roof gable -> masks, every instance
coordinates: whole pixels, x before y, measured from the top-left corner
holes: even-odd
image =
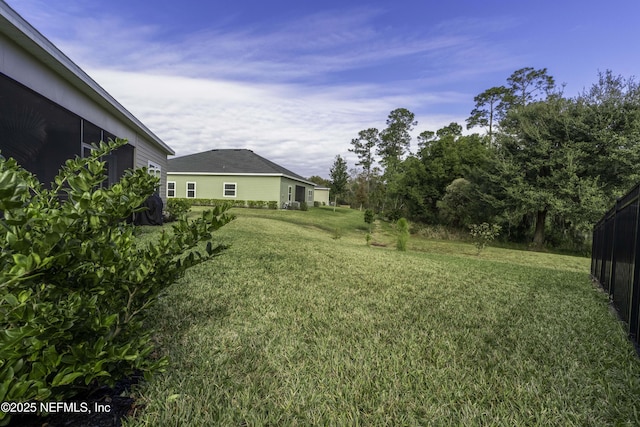
[[[281,175],[315,185],[299,175],[267,159],[256,154],[252,150],[244,149],[215,149],[207,151],[175,158],[168,160],[168,172],[173,173],[230,174],[250,174]]]

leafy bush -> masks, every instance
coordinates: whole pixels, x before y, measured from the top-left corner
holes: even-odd
[[[124,222],[154,190],[159,180],[142,169],[127,171],[119,182],[107,188],[99,188],[104,179],[105,162],[98,160],[127,141],[119,140],[97,146],[89,158],[68,160],[49,189],[44,189],[35,176],[19,167],[13,159],[6,160],[0,156],[0,240],[3,246],[0,257],[0,401],[30,401],[61,400],[101,385],[109,385],[139,369],[146,376],[168,364],[166,360],[152,357],[153,348],[150,332],[142,325],[148,308],[156,301],[159,294],[181,276],[186,269],[220,254],[226,247],[211,245],[212,233],[230,221],[226,206],[217,207],[193,222],[182,218],[174,225],[171,233],[163,232],[158,241],[144,245],[136,243],[133,225]],[[9,415],[0,412],[0,425],[9,423]],[[202,242],[208,242],[204,251],[195,246]]]
[[[407,243],[409,238],[409,225],[408,221],[404,218],[400,218],[397,223],[397,227],[398,233],[396,249],[400,251],[406,251],[407,247]]]
[[[314,207],[319,207],[321,206],[321,202],[319,201],[314,201]]]
[[[390,208],[384,212],[384,214],[389,221],[394,222],[398,221],[402,216],[403,212],[401,209],[395,208]]]
[[[301,203],[300,201],[300,210],[303,211],[308,211],[308,204],[306,202],[302,201]]]
[[[179,199],[171,198],[167,200],[166,209],[167,217],[167,221],[174,221],[185,216],[189,212],[191,208],[191,204],[185,199]]]
[[[501,228],[498,224],[489,224],[485,222],[481,224],[473,224],[469,226],[470,230],[470,234],[472,238],[477,249],[477,255],[485,248],[487,244],[495,239],[499,235]]]
[[[238,207],[261,208],[278,209],[278,201],[263,201],[247,200],[213,199],[207,199],[201,198],[195,199],[177,198],[173,198],[169,200],[179,200],[186,201],[191,206],[213,206],[226,205],[230,204],[234,207]]]
[[[173,200],[184,200],[188,202],[192,206],[210,206],[231,205],[235,207],[245,207],[245,201],[241,200],[219,199],[195,198],[183,198],[179,199],[177,198]]]
[[[472,186],[470,182],[463,178],[457,178],[450,183],[446,188],[443,198],[437,202],[437,206],[440,218],[443,222],[454,227],[465,228],[472,222],[472,217],[477,210],[471,209],[472,201],[474,198],[471,190]]]
[[[260,209],[265,207],[266,203],[265,201],[257,201],[249,200],[251,201],[247,201],[248,207],[251,208],[258,208]]]
[[[337,227],[336,227],[332,229],[332,239],[337,240],[341,238],[343,233],[341,229]]]

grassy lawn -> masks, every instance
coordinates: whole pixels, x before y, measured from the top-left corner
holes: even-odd
[[[366,247],[362,212],[316,208],[306,212],[235,210],[238,218],[218,232],[217,240],[233,245],[223,256],[190,271],[153,310],[152,319],[162,351],[171,358],[171,367],[138,390],[145,407],[127,426],[390,425],[593,425],[640,425],[640,363],[619,322],[609,310],[607,298],[590,283],[588,258],[491,248],[476,257],[472,244],[411,239],[408,252],[394,251],[392,229],[378,223],[373,240],[388,247]]]

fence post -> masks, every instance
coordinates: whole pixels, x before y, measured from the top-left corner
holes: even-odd
[[[597,248],[597,234],[596,230],[597,224],[592,228],[592,237],[591,258],[591,264],[590,269],[592,278],[597,279],[595,274],[596,270],[596,256],[595,256]]]
[[[608,280],[609,288],[609,297],[613,299],[613,295],[615,284],[615,269],[616,259],[615,254],[618,223],[618,211],[621,198],[617,198],[613,215],[613,223],[611,239],[611,252],[609,255],[611,261]]]
[[[640,246],[640,184],[637,188],[636,201],[636,219],[634,241],[633,266],[631,280],[630,305],[629,310],[630,314],[629,323],[629,333],[633,339],[637,342],[638,335],[640,332],[640,325],[638,321],[640,305],[639,307],[640,291],[638,284],[640,277],[640,263],[638,262]]]
[[[601,236],[602,240],[601,253],[601,257],[599,277],[600,283],[604,289],[606,286],[606,291],[609,292],[608,273],[605,277],[606,268],[607,264],[609,264],[611,260],[610,253],[610,245],[609,241],[614,237],[608,232],[609,228],[608,223],[614,219],[612,218],[607,221],[607,217],[609,212],[608,210],[604,217],[603,222],[603,228]],[[607,252],[607,248],[609,248],[609,252]],[[613,223],[610,227],[613,228]]]

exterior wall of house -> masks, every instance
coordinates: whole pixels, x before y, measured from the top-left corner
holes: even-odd
[[[0,33],[0,72],[58,105],[118,137],[127,139],[130,145],[134,146],[134,167],[148,166],[148,160],[160,167],[160,176],[161,180],[160,191],[161,197],[165,198],[166,181],[167,153],[149,140],[145,136],[85,95],[75,86],[55,72],[53,67],[62,67],[51,58],[52,64],[46,64],[31,55],[7,37]],[[81,155],[81,141],[78,141],[78,148],[77,155]]]
[[[135,167],[149,167],[155,165],[160,166],[160,171],[159,175],[160,179],[159,193],[161,198],[166,199],[167,167],[168,161],[166,153],[162,152],[154,147],[149,141],[139,134],[135,134],[135,143],[133,144],[136,148],[135,153]],[[154,163],[151,165],[148,163],[150,162]]]
[[[314,201],[320,202],[321,205],[330,205],[330,201],[329,190],[328,188],[322,188],[316,187],[314,191]]]
[[[299,181],[280,176],[254,176],[232,175],[211,175],[181,174],[169,172],[166,181],[175,183],[175,198],[187,198],[187,183],[195,183],[195,198],[208,199],[224,199],[250,201],[277,201],[280,209],[288,202],[288,187],[292,189],[291,201],[295,201],[295,194],[296,186],[304,188],[304,201],[311,205],[313,204],[313,186]],[[236,197],[224,197],[224,184],[235,184],[236,192]]]
[[[314,197],[313,194],[314,186],[310,184],[303,183],[303,182],[284,177],[283,176],[281,183],[281,191],[280,206],[290,201],[289,200],[289,186],[292,190],[291,201],[296,201],[296,186],[300,186],[304,187],[304,200],[308,205],[313,206],[313,201]]]
[[[246,200],[276,201],[280,200],[280,183],[281,177],[277,176],[250,176],[228,175],[187,175],[177,174],[169,172],[167,180],[175,183],[175,197],[182,198],[187,198],[187,182],[196,182],[196,191],[195,198],[212,199]],[[224,197],[224,183],[231,184],[235,184],[236,193],[236,197]]]

